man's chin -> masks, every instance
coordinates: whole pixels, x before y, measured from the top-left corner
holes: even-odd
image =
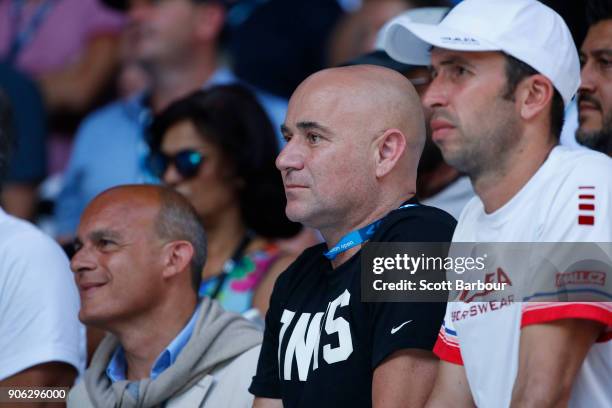
[[[287,217],[290,221],[295,222],[303,223],[304,215],[299,211],[293,210],[288,207],[287,206],[286,215]]]
[[[605,129],[593,130],[583,127],[579,127],[576,132],[576,141],[580,144],[590,149],[595,150],[610,155],[612,143],[612,129]]]
[[[442,158],[445,163],[461,172],[466,172],[468,167],[466,164],[466,159],[465,154],[459,151],[448,146],[442,146],[441,148]]]
[[[91,310],[82,307],[79,313],[78,317],[81,322],[86,325],[104,329],[108,320],[108,316],[105,314],[97,311]]]
[[[601,111],[595,109],[585,110],[584,109],[579,111],[578,116],[578,129],[581,129],[586,132],[593,132],[601,130],[603,126],[604,118]]]
[[[310,213],[304,206],[297,203],[292,203],[288,202],[286,208],[286,215],[288,219],[294,222],[302,223],[304,225],[309,226],[308,221],[310,218]]]

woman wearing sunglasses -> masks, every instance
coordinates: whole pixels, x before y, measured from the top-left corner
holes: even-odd
[[[276,136],[266,114],[251,93],[241,85],[228,85],[197,92],[174,103],[154,119],[150,131],[151,154],[148,159],[148,166],[153,174],[188,198],[197,211],[206,230],[208,239],[208,256],[199,293],[216,299],[228,310],[244,314],[254,308],[263,316],[267,309],[271,292],[277,276],[293,261],[294,257],[283,253],[275,243],[276,239],[292,237],[298,233],[302,226],[287,220],[284,209],[286,202],[280,174],[274,164],[278,149]]]

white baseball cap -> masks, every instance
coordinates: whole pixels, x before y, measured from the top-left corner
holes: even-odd
[[[397,20],[416,22],[426,24],[436,24],[440,22],[445,15],[451,9],[447,7],[423,7],[410,9],[402,13],[386,22],[377,34],[375,49],[384,51],[386,38],[386,33],[389,27]],[[419,48],[418,52],[421,54],[428,55],[429,44],[413,36],[414,42],[414,46]],[[421,59],[419,64],[414,64],[412,65],[429,66],[429,57],[421,58]]]
[[[438,24],[428,24],[418,23],[401,16],[394,19],[386,30],[384,42],[386,51],[392,58],[408,64],[423,65],[425,59],[429,65],[430,57],[429,47],[425,48],[417,45],[423,40],[430,45],[441,48],[462,51],[502,51],[527,64],[550,79],[553,85],[561,95],[566,106],[577,91],[580,80],[580,67],[578,54],[569,29],[561,17],[553,10],[536,0],[464,0],[452,9],[446,17]]]
[[[423,59],[420,64],[413,65],[405,64],[390,57],[384,49],[385,33],[389,26],[395,19],[392,18],[378,31],[375,44],[374,50],[349,61],[342,65],[355,65],[366,64],[382,66],[395,70],[403,74],[415,68],[429,65],[429,59]],[[432,24],[438,23],[450,9],[447,7],[426,7],[424,8],[416,8],[406,11],[399,15],[411,21]],[[421,48],[422,53],[427,53],[430,45],[425,42],[415,38],[415,46]]]

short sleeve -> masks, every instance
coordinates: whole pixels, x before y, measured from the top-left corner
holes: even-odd
[[[29,367],[53,361],[66,363],[75,367],[80,374],[84,368],[85,356],[85,329],[78,320],[79,303],[78,294],[67,259],[60,247],[48,237],[28,226],[31,231],[14,234],[10,242],[4,242],[0,249],[0,328],[0,380],[11,376]]]
[[[457,224],[456,220],[449,214],[439,209],[419,204],[415,206],[397,210],[392,212],[385,220],[380,227],[381,231],[376,233],[372,240],[378,242],[451,242],[454,231]]]
[[[550,207],[540,242],[601,242],[608,243],[612,242],[612,177],[605,177],[601,175],[612,175],[612,160],[603,155],[596,154],[584,157],[583,162],[573,170],[562,185],[556,192],[555,198]]]
[[[569,176],[559,190],[549,213],[549,217],[546,223],[547,228],[542,233],[541,242],[603,243],[600,248],[611,258],[612,238],[612,177],[603,177],[602,174],[612,175],[612,161],[603,155],[591,153]],[[529,302],[522,305],[521,327],[564,319],[585,319],[600,322],[607,327],[604,333],[612,331],[612,302]]]
[[[395,352],[404,349],[412,349],[433,350],[439,329],[443,319],[446,303],[415,303],[378,302],[371,304],[369,317],[372,330],[372,368],[376,368],[383,360]]]
[[[582,319],[595,321],[604,324],[605,328],[604,333],[612,332],[612,302],[533,302],[522,304],[521,328],[531,325],[545,323],[565,319]]]
[[[383,360],[396,351],[412,348],[416,349],[433,350],[446,308],[446,303],[434,302],[421,303],[415,302],[398,303],[394,302],[377,302],[370,305],[370,315],[373,337],[372,368],[378,366]],[[435,208],[417,204],[417,205],[392,212],[381,226],[381,230],[373,237],[373,241],[382,242],[450,242],[456,225],[455,219],[444,211]],[[415,203],[412,199],[409,203]]]
[[[282,307],[280,300],[282,296],[283,286],[282,282],[285,274],[280,275],[276,282],[271,296],[269,309],[266,314],[264,336],[257,366],[257,370],[255,375],[249,388],[249,392],[257,397],[272,398],[281,399],[281,387],[279,375],[278,356],[278,348],[280,315]]]
[[[434,352],[440,359],[454,364],[463,365],[463,363],[456,329],[452,323],[452,311],[453,305],[451,302],[447,308],[442,326],[440,329],[434,348]]]

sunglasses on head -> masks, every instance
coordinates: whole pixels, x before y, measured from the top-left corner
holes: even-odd
[[[182,178],[187,179],[195,176],[197,173],[204,159],[203,154],[195,150],[187,149],[179,152],[172,156],[167,155],[161,152],[151,152],[147,159],[147,165],[149,170],[154,175],[160,179],[162,179],[170,164],[173,164],[175,168]]]

